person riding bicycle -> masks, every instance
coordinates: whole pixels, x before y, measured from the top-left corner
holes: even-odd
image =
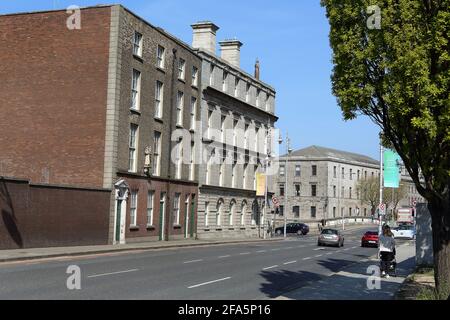
[[[388,267],[395,258],[396,251],[395,248],[395,240],[389,226],[385,225],[382,230],[382,233],[379,238],[379,250],[381,261],[381,275],[384,276],[389,277],[388,271]]]

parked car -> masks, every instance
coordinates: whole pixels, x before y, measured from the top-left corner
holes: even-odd
[[[368,231],[362,236],[361,241],[361,247],[367,247],[371,246],[378,247],[379,243],[379,235],[377,231]]]
[[[318,238],[318,246],[327,245],[333,245],[339,247],[343,246],[344,244],[344,237],[339,230],[328,228],[322,230]]]
[[[286,225],[286,233],[289,234],[296,234],[301,235],[299,234],[306,235],[309,231],[309,226],[303,223],[289,223],[287,224]],[[275,229],[275,234],[280,235],[284,234],[284,225]]]
[[[398,238],[415,239],[415,227],[412,225],[406,225],[404,224],[394,228],[391,228],[391,230],[394,236],[394,238]]]

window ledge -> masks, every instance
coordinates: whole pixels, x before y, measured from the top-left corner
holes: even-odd
[[[178,78],[179,81],[185,84],[186,84],[186,80],[182,78]]]
[[[143,61],[143,57],[135,54],[133,52],[133,57],[137,60],[142,63]]]
[[[156,66],[156,69],[161,72],[165,74],[166,73],[165,69],[158,66]]]
[[[176,124],[176,128],[183,129],[184,127],[182,125],[178,124]]]
[[[136,114],[141,115],[141,111],[138,109],[130,108],[130,110],[129,108],[130,112]]]
[[[180,229],[183,227],[179,224],[175,224],[177,225],[173,225],[173,228],[176,229]]]
[[[192,88],[196,90],[198,90],[198,86],[196,85],[191,85]]]
[[[220,228],[216,228],[216,231],[222,231],[224,229]]]
[[[155,226],[153,225],[147,225],[146,229],[147,227],[147,230],[154,230],[155,228]]]
[[[135,225],[130,225],[129,229],[131,230],[129,231],[135,231],[139,230],[139,226]]]
[[[154,120],[161,123],[164,123],[163,119],[159,117],[155,116],[154,115]]]

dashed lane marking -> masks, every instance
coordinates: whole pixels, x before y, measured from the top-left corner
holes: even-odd
[[[267,270],[278,267],[278,265],[274,265],[272,266],[266,267],[261,270]]]
[[[283,265],[286,265],[295,263],[298,261],[291,261],[283,263]]]
[[[119,274],[124,273],[134,272],[140,270],[138,269],[131,269],[127,270],[121,271],[106,273],[101,274],[97,274],[86,276],[89,278],[99,277],[103,276]]]
[[[192,263],[203,261],[203,259],[198,259],[196,260],[184,261],[183,264],[187,264]]]
[[[187,287],[190,289],[198,287],[205,285],[206,285],[222,281],[224,281],[232,278],[230,277],[227,277],[219,279],[206,282],[194,285]]]

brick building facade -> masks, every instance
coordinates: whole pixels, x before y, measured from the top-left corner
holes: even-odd
[[[196,236],[196,210],[198,194],[198,173],[195,165],[179,160],[184,150],[195,146],[194,136],[200,116],[198,107],[201,96],[201,59],[190,47],[161,29],[153,26],[120,5],[82,8],[71,13],[79,14],[80,28],[68,28],[72,16],[66,10],[6,15],[0,16],[0,32],[2,39],[0,50],[0,96],[3,111],[0,120],[0,176],[28,179],[31,184],[49,184],[64,188],[86,189],[86,193],[109,189],[110,197],[101,197],[102,205],[91,207],[90,216],[103,216],[107,207],[108,224],[100,242],[110,243],[151,240],[165,240]],[[69,205],[73,205],[67,197],[51,214],[63,215]],[[56,235],[50,245],[78,244],[82,242],[64,240]],[[175,128],[189,133],[181,139],[171,139]],[[0,231],[12,233],[11,229],[0,223]],[[77,228],[83,229],[83,224],[75,224]],[[77,213],[81,219],[83,214],[79,209]],[[118,187],[126,187],[125,193]]]

